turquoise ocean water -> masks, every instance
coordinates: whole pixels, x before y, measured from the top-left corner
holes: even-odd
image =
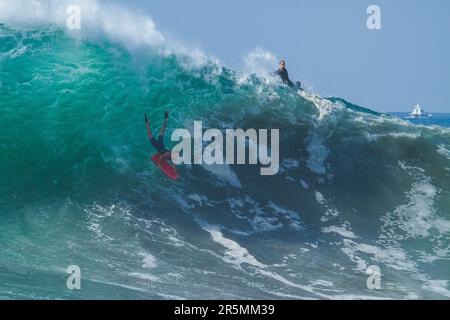
[[[92,299],[241,298],[245,299],[316,298],[450,298],[450,135],[448,115],[440,115],[418,122],[373,112],[336,98],[325,99],[313,94],[304,96],[262,76],[236,72],[207,57],[201,64],[190,54],[162,50],[157,46],[136,50],[102,35],[92,38],[75,37],[57,26],[29,25],[25,27],[3,22],[0,32],[0,299]],[[153,151],[146,137],[142,114],[147,111],[155,126],[159,126],[164,110],[171,110],[169,133],[176,128],[191,128],[193,120],[202,120],[207,128],[280,128],[280,174],[270,177],[260,176],[258,166],[179,166],[181,181],[173,184],[148,160]],[[78,265],[82,271],[82,290],[69,291],[66,286],[68,265]],[[367,288],[367,268],[378,265],[382,274],[382,289],[373,291]]]

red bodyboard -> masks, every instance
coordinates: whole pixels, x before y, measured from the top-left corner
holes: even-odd
[[[171,179],[174,180],[178,180],[179,178],[179,176],[175,168],[172,166],[166,161],[165,160],[161,161],[160,158],[160,154],[155,154],[155,155],[151,157],[151,158],[156,165],[160,168],[163,173]]]

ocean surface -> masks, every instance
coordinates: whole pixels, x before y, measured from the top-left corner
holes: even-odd
[[[430,113],[429,117],[414,118],[408,113],[402,113],[396,112],[398,113],[391,113],[392,115],[400,118],[410,122],[417,125],[434,126],[439,126],[449,128],[450,126],[450,113]]]
[[[401,299],[450,299],[450,138],[449,115],[435,115],[432,119],[412,120],[399,115],[380,114],[337,98],[324,98],[314,94],[299,95],[265,73],[244,73],[229,69],[211,57],[168,43],[149,19],[115,8],[113,17],[122,20],[120,28],[111,23],[87,23],[88,33],[67,31],[53,14],[39,15],[23,24],[4,11],[0,15],[0,194],[0,299],[368,299],[374,298]],[[188,165],[179,167],[180,181],[175,183],[166,178],[150,161],[153,150],[147,139],[142,115],[147,112],[155,128],[161,124],[164,110],[172,111],[167,136],[176,128],[190,128],[194,120],[202,120],[205,128],[280,128],[280,173],[275,176],[259,176],[259,166],[212,166]],[[75,264],[81,268],[81,289],[72,291],[66,287],[67,267]],[[381,270],[381,290],[370,290],[367,286],[369,265]],[[108,22],[106,13],[97,19]]]

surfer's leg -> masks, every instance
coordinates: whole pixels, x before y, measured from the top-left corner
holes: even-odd
[[[152,137],[150,140],[150,141],[154,147],[160,155],[160,156],[166,152],[167,151],[164,145],[163,141],[163,137],[161,136],[157,137],[159,138],[157,140],[153,135]]]
[[[146,127],[149,140],[153,146],[159,153],[163,153],[165,150],[165,148],[163,142],[163,137],[161,136],[158,137],[158,140],[153,136],[152,131],[150,127],[148,119],[146,115],[145,114]]]
[[[167,120],[164,120],[163,124],[159,132],[159,135],[162,136],[164,135],[166,128],[167,124]]]
[[[150,127],[148,119],[146,113],[145,115],[145,120],[147,132],[149,140],[152,141],[152,138],[154,141],[154,139],[151,128]]]
[[[161,149],[160,154],[161,154],[160,159],[163,160],[171,161],[171,151],[170,151],[165,148],[164,139],[164,138],[161,134],[158,138],[158,143]]]
[[[163,124],[159,132],[159,136],[163,136],[165,132],[168,121],[169,113],[167,110],[165,113],[165,116]]]
[[[150,141],[154,148],[159,152],[160,148],[160,146],[157,140],[152,136],[150,139]]]
[[[171,160],[171,151],[170,151],[165,148],[164,139],[164,138],[161,134],[158,138],[157,142],[159,147],[160,157],[161,160]]]
[[[160,155],[160,160],[163,161],[171,161],[171,153],[170,151],[166,151]]]
[[[162,149],[160,143],[155,138],[152,134],[150,129],[148,126],[148,129],[147,127],[148,135],[150,142],[157,151],[160,152]]]

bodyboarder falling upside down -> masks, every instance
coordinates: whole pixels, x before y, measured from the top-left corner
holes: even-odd
[[[164,135],[168,121],[169,116],[169,112],[167,111],[166,110],[163,124],[159,132],[158,138],[156,140],[152,133],[148,119],[147,115],[145,113],[145,120],[148,137],[151,143],[155,148],[158,152],[160,161],[171,161],[171,151],[167,150],[164,144]]]

